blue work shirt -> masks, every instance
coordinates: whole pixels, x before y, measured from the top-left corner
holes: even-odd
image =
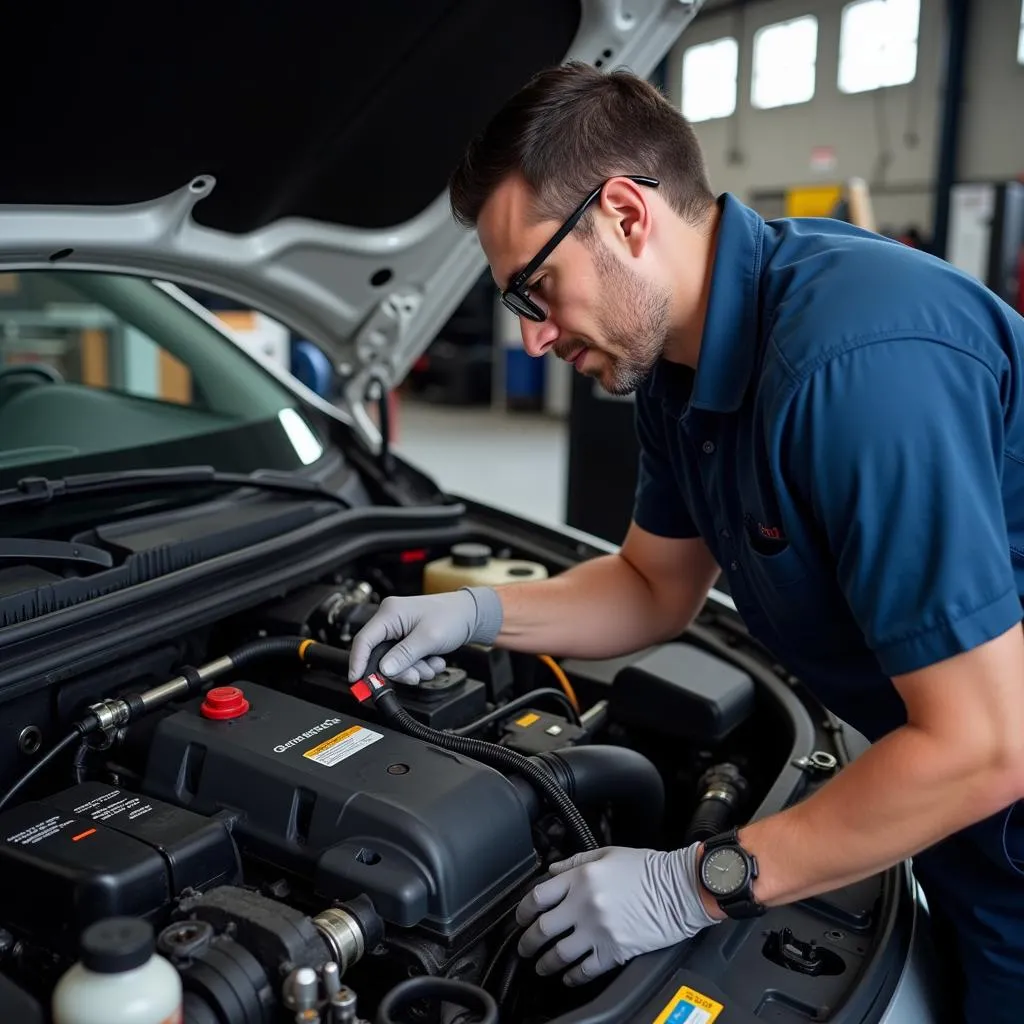
[[[661,361],[635,396],[640,458],[634,518],[642,528],[667,537],[703,537],[715,555],[746,627],[835,712],[874,741],[905,722],[907,712],[890,678],[940,661],[998,636],[1021,621],[1024,574],[1024,318],[973,278],[937,258],[834,219],[782,219],[768,222],[728,193],[719,198],[721,214],[707,314],[696,371]],[[969,902],[980,898],[972,885],[952,877],[966,859],[980,887],[986,870],[993,885],[1001,877],[1016,891],[1007,908],[1024,992],[1024,883],[1014,863],[1024,857],[1024,839],[1006,811],[954,839],[955,856],[920,858],[933,892],[944,897],[959,883]]]

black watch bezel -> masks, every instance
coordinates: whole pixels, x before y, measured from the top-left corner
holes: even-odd
[[[753,885],[759,874],[759,867],[756,857],[744,848],[738,838],[738,829],[735,828],[705,840],[698,869],[698,876],[701,884],[727,916],[734,919],[747,919],[763,915],[768,909],[753,896]],[[726,848],[733,850],[743,860],[746,870],[746,875],[743,883],[735,892],[722,896],[714,892],[707,879],[706,870],[711,854]]]

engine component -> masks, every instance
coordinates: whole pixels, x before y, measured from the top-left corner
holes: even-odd
[[[259,617],[260,626],[272,634],[288,634],[314,637],[322,642],[347,646],[358,630],[371,617],[379,605],[379,598],[370,583],[360,580],[348,579],[337,585],[319,584],[303,588],[265,609]]]
[[[316,1009],[319,999],[319,982],[317,973],[311,967],[302,967],[294,969],[286,979],[282,988],[284,1005],[295,1011],[307,1011]]]
[[[449,666],[433,678],[413,686],[401,686],[399,694],[402,704],[417,720],[433,729],[458,729],[483,715],[486,710],[487,690],[483,683],[469,678],[464,670]],[[344,712],[355,712],[375,721],[379,717],[371,710],[362,708],[345,683],[337,674],[313,671],[303,674],[299,682],[300,692],[313,701]],[[339,652],[343,657],[348,652]]]
[[[55,987],[52,1000],[54,1024],[160,1024],[180,1020],[183,995],[182,982],[176,969],[155,950],[155,939],[152,925],[137,918],[111,918],[96,922],[84,931],[81,940],[81,959],[64,974]]]
[[[216,934],[212,926],[205,921],[193,920],[172,924],[162,931],[158,940],[158,949],[177,969],[182,979],[184,1024],[221,1024],[224,1020],[236,1024],[267,1024],[278,1002],[266,971],[251,953],[228,934]]]
[[[234,887],[220,887],[198,896],[183,899],[175,913],[176,918],[190,922],[205,922],[218,932],[227,931],[253,955],[271,976],[275,975],[282,964],[320,968],[329,960],[337,960],[339,951],[346,957],[341,963],[347,970],[365,952],[379,944],[383,936],[383,926],[369,900],[363,897],[326,910],[313,919],[290,906],[248,890]]]
[[[720,743],[754,711],[755,686],[750,676],[689,643],[669,643],[657,647],[617,672],[611,690],[611,709],[614,718],[623,724],[706,745]]]
[[[428,594],[456,590],[464,586],[494,586],[515,582],[544,579],[549,574],[542,564],[531,561],[493,557],[491,548],[484,544],[472,543],[461,543],[453,546],[449,556],[431,561],[424,566],[423,577],[423,593]]]
[[[564,792],[547,773],[539,769],[526,757],[501,746],[467,737],[437,732],[422,725],[410,716],[401,705],[390,682],[379,671],[380,660],[390,646],[387,641],[375,647],[368,658],[366,674],[349,688],[361,702],[372,701],[373,706],[384,715],[385,719],[407,734],[447,750],[465,754],[498,768],[521,773],[536,786],[563,818],[566,825],[584,850],[598,849],[598,844],[585,819]],[[312,664],[332,668],[340,652],[312,645],[304,650],[303,657]]]
[[[811,755],[799,758],[792,762],[795,766],[813,776],[829,776],[835,773],[839,765],[838,759],[831,753],[824,751],[814,751]]]
[[[453,662],[466,671],[471,678],[481,680],[487,689],[487,700],[494,705],[506,701],[513,696],[516,676],[513,666],[512,653],[505,649],[468,645],[449,655],[449,663]]]
[[[334,966],[344,975],[368,950],[372,949],[383,940],[383,925],[368,897],[362,896],[322,911],[313,919],[313,923],[326,943],[334,962]]]
[[[251,709],[228,721],[202,718],[197,700],[159,722],[148,735],[143,790],[209,815],[227,807],[241,812],[232,834],[241,848],[269,863],[313,877],[316,892],[331,900],[367,894],[384,920],[403,926],[419,924],[443,936],[455,932],[479,910],[523,882],[537,866],[528,816],[513,786],[480,764],[381,727],[374,728],[257,684],[239,683]]]
[[[377,1024],[399,1024],[398,1011],[403,1010],[420,1000],[432,998],[463,1007],[473,1012],[480,1024],[498,1024],[498,1013],[496,1001],[486,990],[463,981],[445,978],[419,977],[410,979],[390,990],[380,1002],[376,1020]]]
[[[784,927],[779,931],[770,931],[767,935],[762,952],[767,959],[789,970],[802,974],[815,977],[823,975],[840,975],[847,967],[842,958],[837,952],[819,945],[813,940],[799,940],[789,927]]]
[[[350,988],[344,987],[330,997],[329,1004],[331,1012],[330,1024],[357,1024],[357,999],[355,994]]]
[[[663,780],[655,767],[646,757],[628,748],[611,745],[585,745],[543,754],[534,759],[548,770],[565,790],[580,806],[589,809],[610,804],[616,844],[643,847],[658,846],[661,842],[664,823],[665,793]]]
[[[463,726],[484,714],[486,710],[487,691],[483,683],[469,678],[463,669],[448,667],[432,679],[420,683],[414,687],[403,686],[399,695],[403,706],[416,720],[433,729],[455,729]]]
[[[196,889],[236,880],[239,868],[236,848],[224,823],[99,783],[86,783],[59,793],[47,800],[22,804],[0,815],[0,900],[6,925],[71,956],[76,951],[80,932],[101,918],[123,916],[151,918],[186,888]]]
[[[573,745],[586,738],[586,732],[582,727],[570,723],[563,717],[528,707],[522,714],[517,715],[503,725],[503,734],[500,743],[527,756],[539,754]]]
[[[710,838],[726,830],[740,808],[749,788],[746,778],[741,774],[738,767],[730,763],[723,763],[709,768],[700,779],[697,805],[686,831],[684,841],[687,845]]]

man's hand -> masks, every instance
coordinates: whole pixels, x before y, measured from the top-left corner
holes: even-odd
[[[440,656],[470,643],[492,644],[500,628],[502,620],[501,602],[493,588],[473,587],[436,595],[386,598],[376,613],[354,638],[349,659],[349,682],[359,679],[365,671],[370,654],[378,644],[391,640],[398,640],[380,662],[380,671],[391,679],[411,685],[430,680],[444,669],[445,663]]]
[[[517,922],[527,928],[518,945],[520,955],[530,958],[557,936],[564,936],[536,962],[536,971],[543,976],[556,973],[584,958],[562,977],[566,985],[580,985],[643,953],[661,949],[692,937],[717,920],[710,917],[702,904],[696,870],[698,849],[696,844],[681,850],[666,852],[619,847],[609,847],[576,855],[549,868],[553,877],[537,885],[518,905]]]

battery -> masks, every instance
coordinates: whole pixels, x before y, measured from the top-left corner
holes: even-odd
[[[202,890],[221,884],[231,884],[240,878],[238,853],[225,822],[103,783],[93,782],[77,785],[44,800],[20,805],[0,814],[0,903],[7,926],[73,952],[81,931],[98,919],[115,916],[136,916],[152,920],[186,889]]]
[[[188,888],[202,890],[219,885],[232,884],[241,881],[241,868],[237,850],[225,823],[217,818],[200,815],[186,809],[99,782],[78,785],[48,798],[47,803],[62,810],[104,825],[141,841],[159,853],[167,865],[171,891],[177,894]]]
[[[82,929],[104,917],[127,916],[149,917],[170,902],[170,889],[167,868],[159,852],[142,842],[99,823],[63,811],[47,803],[36,801],[19,805],[0,816],[0,899],[5,925],[20,934],[44,941],[64,953],[74,953]]]

